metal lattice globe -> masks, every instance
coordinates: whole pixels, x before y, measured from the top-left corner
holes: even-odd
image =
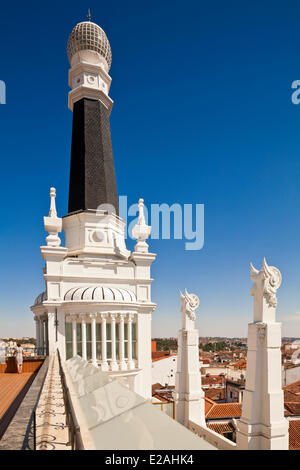
[[[112,56],[110,44],[106,35],[102,28],[96,24],[88,21],[89,22],[82,22],[76,25],[72,31],[69,37],[67,47],[68,58],[70,63],[72,58],[75,53],[80,51],[87,50],[95,51],[99,53],[106,61],[108,65],[108,68],[110,68],[112,60]]]

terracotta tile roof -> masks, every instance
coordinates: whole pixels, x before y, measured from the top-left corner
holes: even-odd
[[[291,392],[298,393],[300,394],[300,380],[283,387],[284,390],[287,390]]]
[[[169,353],[161,355],[161,356],[153,356],[153,352],[152,354],[152,362],[155,362],[169,357],[176,356],[176,354],[169,354]],[[156,355],[156,353],[154,354]]]
[[[286,349],[285,351],[285,355],[292,356],[295,352],[297,350],[293,349]]]
[[[241,403],[214,403],[206,413],[206,419],[210,419],[231,418],[240,418],[242,414],[242,407]]]
[[[172,357],[169,355],[167,356],[166,356],[155,358],[152,359],[152,362],[156,362],[166,358],[168,357]]]
[[[170,351],[152,351],[152,360],[155,359],[165,357],[170,355]]]
[[[300,395],[297,394],[293,392],[288,390],[284,390],[284,402],[288,402],[286,403],[293,402],[300,402]]]
[[[152,384],[152,394],[155,393],[156,390],[159,390],[164,388],[163,385],[162,385],[159,383],[154,383],[156,384]]]
[[[212,400],[217,401],[224,400],[225,398],[225,388],[218,387],[220,388],[214,388],[204,389],[205,395],[208,398]]]
[[[223,383],[224,379],[225,378],[219,375],[211,375],[209,376],[202,376],[202,385],[220,385]]]
[[[233,364],[233,367],[239,369],[246,369],[247,363],[245,359],[242,359],[237,362]]]
[[[166,388],[159,383],[157,383],[152,385],[152,397],[160,400],[166,402],[174,401],[172,392],[173,392],[175,388],[174,386],[170,386]]]
[[[208,398],[204,397],[205,403],[205,415],[207,415],[207,414],[211,408],[215,405],[215,402],[212,400]]]
[[[300,420],[289,420],[289,449],[292,450],[300,450]]]
[[[224,433],[230,432],[234,432],[235,430],[234,426],[230,423],[207,423],[207,427],[212,430],[222,435],[224,435]]]
[[[284,404],[285,412],[286,410],[285,415],[299,415],[300,417],[300,402],[285,402]]]

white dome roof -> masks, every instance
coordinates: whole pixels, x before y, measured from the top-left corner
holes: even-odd
[[[43,292],[35,299],[34,304],[34,305],[38,305],[47,300],[47,294],[45,290],[44,292]]]
[[[99,286],[90,286],[88,287],[84,286],[82,287],[75,287],[67,291],[64,296],[64,301],[93,301],[98,302],[105,301],[128,302],[137,302],[136,296],[133,292],[127,289],[111,287]]]
[[[70,63],[72,58],[75,53],[81,51],[85,50],[94,51],[98,52],[105,60],[107,64],[109,69],[111,65],[112,59],[111,49],[110,44],[107,37],[105,33],[100,26],[94,23],[89,21],[85,21],[77,24],[73,29],[69,37],[67,47],[68,58]]]

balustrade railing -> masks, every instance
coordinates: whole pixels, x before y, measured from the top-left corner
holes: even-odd
[[[44,357],[48,355],[48,348],[46,347],[28,347],[30,348],[23,347],[24,358],[29,357]],[[13,357],[15,354],[16,347],[14,346],[10,347],[2,348],[0,356],[4,358]]]
[[[58,355],[59,363],[59,368],[62,386],[66,417],[66,425],[68,426],[69,436],[69,440],[67,445],[70,445],[72,450],[84,450],[84,448],[81,436],[80,429],[74,410],[68,386],[67,386],[65,374],[62,367],[61,363],[61,359],[59,351],[57,351]]]

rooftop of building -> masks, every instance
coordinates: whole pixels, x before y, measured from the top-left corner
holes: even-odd
[[[283,387],[283,390],[285,390],[296,393],[296,394],[300,394],[300,380],[295,382],[294,382],[288,385]]]
[[[284,402],[284,409],[285,415],[286,417],[291,416],[300,416],[300,401],[298,402]]]
[[[218,385],[221,386],[225,381],[225,377],[221,375],[204,375],[206,376],[202,376],[202,386],[211,385],[209,386],[214,386]]]
[[[294,392],[288,390],[284,390],[284,402],[290,403],[291,402],[300,402],[300,395]]]
[[[224,434],[229,433],[233,433],[235,430],[235,428],[232,423],[225,423],[219,422],[221,423],[207,423],[207,427],[215,432],[216,432],[224,436]]]
[[[300,450],[300,420],[289,420],[289,450]]]
[[[242,403],[216,403],[208,398],[205,397],[205,415],[206,419],[225,419],[240,418],[242,414]]]
[[[0,391],[1,389],[0,398],[0,440],[14,416],[27,393],[38,371],[43,363],[43,359],[39,360],[25,360],[23,364],[23,372],[19,374],[14,370],[15,364],[14,358],[8,358],[5,364],[0,364]]]
[[[205,397],[217,402],[218,401],[225,400],[226,395],[224,387],[220,387],[216,388],[209,388],[204,390],[205,393]]]
[[[167,358],[174,356],[176,356],[176,354],[171,354],[170,351],[156,351],[152,352],[152,362],[154,362]]]
[[[172,392],[174,391],[175,387],[173,386],[164,387],[161,383],[156,383],[152,385],[152,398],[155,398],[163,402],[170,403],[168,402],[173,402],[174,400]]]
[[[294,364],[291,362],[288,362],[284,363],[284,369],[288,369],[300,367],[300,364]]]
[[[247,365],[247,363],[246,359],[242,359],[232,364],[232,366],[236,369],[246,369]]]

